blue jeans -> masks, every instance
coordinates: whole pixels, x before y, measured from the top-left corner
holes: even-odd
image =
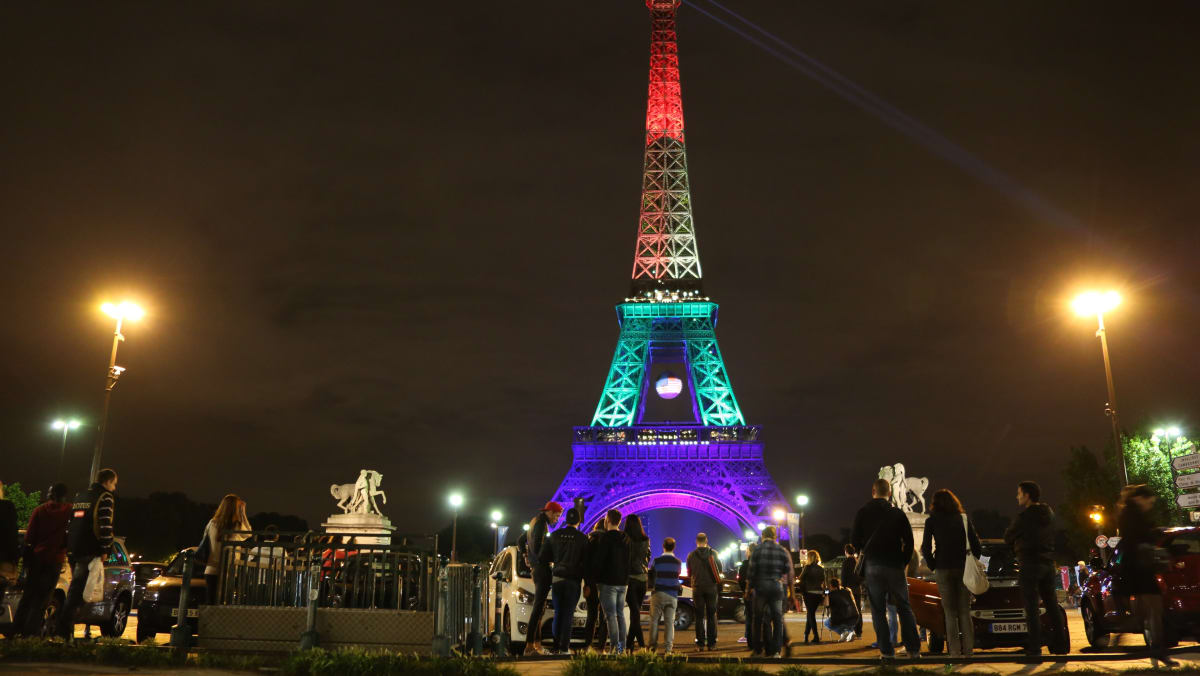
[[[857,620],[845,624],[833,625],[831,618],[826,618],[823,623],[825,628],[839,635],[841,635],[856,629]]]
[[[781,584],[776,580],[757,583],[755,590],[755,594],[758,598],[763,615],[763,621],[771,624],[771,630],[769,634],[764,631],[761,641],[761,647],[766,655],[773,655],[781,650],[784,636],[783,617],[783,606],[784,591]]]
[[[920,640],[908,593],[908,587],[904,569],[885,566],[868,562],[866,566],[865,581],[879,648],[881,656],[890,656],[894,655],[894,645],[891,639],[892,632],[889,626],[887,607],[889,601],[895,604],[904,645],[911,656],[918,654],[920,649]]]
[[[609,632],[609,641],[616,653],[624,653],[627,630],[624,609],[627,585],[616,585],[598,584],[600,603],[604,611]]]
[[[581,591],[581,585],[580,580],[555,578],[552,584],[551,598],[553,602],[554,612],[552,628],[554,637],[554,648],[558,651],[565,651],[569,649],[575,609],[578,603]]]

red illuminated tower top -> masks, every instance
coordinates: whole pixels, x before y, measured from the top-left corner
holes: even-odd
[[[696,299],[702,296],[701,271],[692,219],[684,133],[675,14],[681,0],[647,0],[652,23],[643,184],[638,236],[635,252],[631,300],[646,302],[665,302]]]

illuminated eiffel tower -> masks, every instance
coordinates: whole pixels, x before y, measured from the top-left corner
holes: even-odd
[[[564,505],[581,498],[586,505],[585,527],[614,507],[628,514],[666,508],[691,510],[713,517],[738,535],[772,521],[774,510],[789,507],[765,468],[759,427],[745,425],[715,335],[718,305],[705,296],[693,222],[686,160],[675,20],[679,0],[648,0],[652,30],[642,195],[630,297],[616,307],[621,330],[605,386],[590,426],[574,428],[573,463],[554,498]],[[654,364],[683,364],[693,420],[688,423],[643,423]]]

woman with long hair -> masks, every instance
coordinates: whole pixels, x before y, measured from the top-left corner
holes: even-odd
[[[233,494],[227,494],[222,499],[209,522],[205,525],[204,536],[209,542],[209,555],[205,563],[204,573],[207,601],[211,605],[217,601],[220,567],[222,562],[220,544],[221,540],[244,540],[248,538],[251,527],[247,518],[245,501]]]
[[[810,630],[812,635],[811,643],[820,643],[819,630],[819,624],[817,620],[817,612],[825,599],[825,573],[819,553],[816,549],[808,549],[807,554],[807,560],[800,574],[800,581],[804,603],[807,613],[805,632],[805,644],[810,642],[809,636]]]
[[[968,657],[972,655],[974,642],[973,623],[970,613],[971,595],[963,581],[967,551],[978,557],[981,553],[981,545],[973,525],[958,498],[948,489],[939,489],[932,497],[930,514],[926,521],[921,551],[928,568],[933,571],[945,617],[946,639],[951,657]]]
[[[1177,664],[1167,654],[1164,619],[1164,601],[1158,584],[1155,557],[1156,540],[1154,523],[1150,514],[1158,497],[1146,484],[1127,485],[1122,491],[1118,504],[1118,527],[1121,534],[1118,574],[1114,576],[1114,590],[1123,600],[1132,597],[1132,608],[1146,629],[1153,658],[1160,660],[1169,667]]]
[[[640,647],[645,647],[641,625],[640,610],[647,590],[647,574],[651,551],[649,538],[638,515],[632,514],[626,516],[624,532],[630,543],[631,558],[629,579],[626,592],[626,602],[629,608],[629,624],[627,634],[626,649],[632,651],[635,643]]]

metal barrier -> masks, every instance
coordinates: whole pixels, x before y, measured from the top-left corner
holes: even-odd
[[[312,601],[310,590],[316,590],[316,606],[324,608],[342,608],[428,611],[434,608],[433,581],[437,573],[437,558],[433,552],[409,545],[355,544],[332,542],[332,538],[311,533],[291,534],[248,532],[222,533],[219,552],[220,568],[218,604],[238,606],[305,607]]]

